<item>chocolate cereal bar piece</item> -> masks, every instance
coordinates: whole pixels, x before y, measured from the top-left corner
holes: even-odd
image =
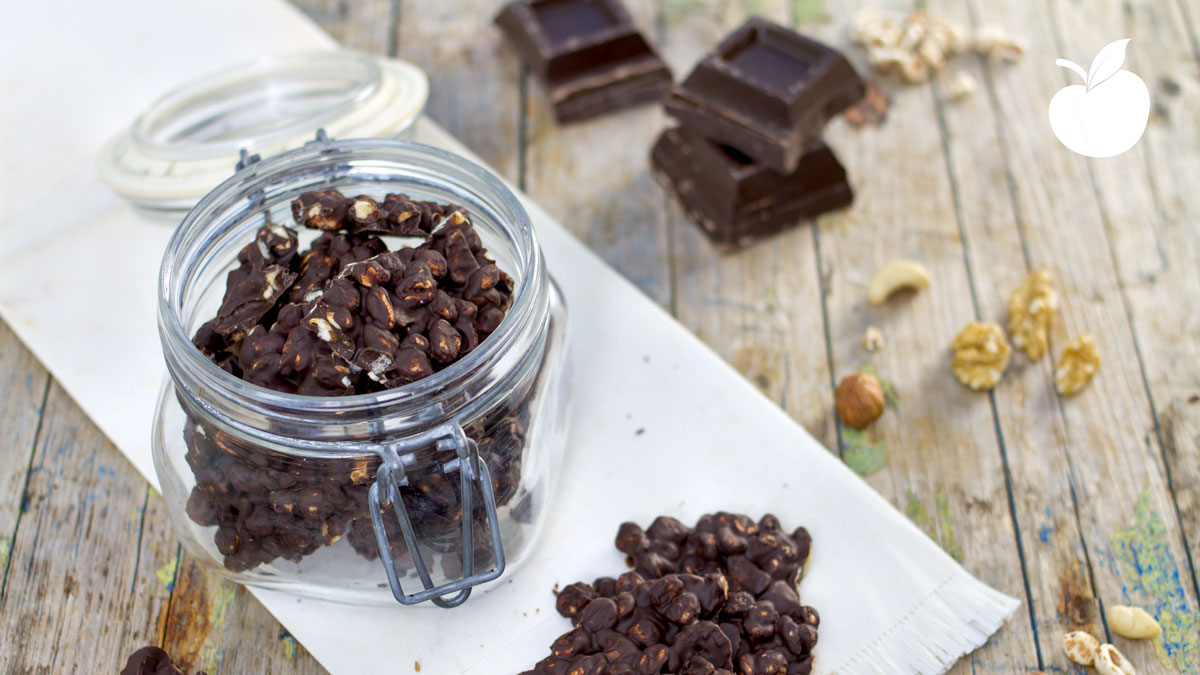
[[[664,98],[664,108],[683,125],[714,141],[737,149],[755,162],[785,175],[794,172],[811,142],[819,137],[827,121],[865,96],[865,85],[847,59],[833,48],[755,16],[740,26],[704,58],[683,83],[672,88]]]
[[[846,172],[830,149],[820,140],[810,142],[795,171],[789,174],[781,174],[766,168],[734,149],[711,142],[684,128],[665,130],[654,146],[651,159],[657,178],[678,200],[688,215],[720,249],[729,250],[742,247],[827,211],[848,206],[854,198]]]
[[[561,123],[581,120],[640,103],[658,100],[672,83],[672,76],[666,65],[635,27],[628,13],[618,0],[518,0],[505,5],[494,21],[547,90],[557,120]]]

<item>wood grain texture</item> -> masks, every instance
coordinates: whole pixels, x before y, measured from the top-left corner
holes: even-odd
[[[181,666],[193,672],[203,669],[210,675],[229,673],[289,673],[318,675],[327,672],[245,589],[199,563],[185,552],[179,559],[175,579],[176,592],[166,621],[167,633],[163,646]]]
[[[292,3],[346,48],[374,54],[393,55],[400,0],[297,0]]]
[[[1093,595],[1090,562],[1077,525],[1076,504],[1072,493],[1070,458],[1063,448],[1066,432],[1051,378],[1052,368],[1048,358],[1032,364],[1021,351],[1014,354],[1007,374],[992,396],[999,436],[1010,476],[1013,512],[1017,523],[1027,580],[1030,618],[1035,621],[1040,667],[1070,668],[1059,641],[1066,631],[1082,628],[1103,635],[1099,607]],[[1006,325],[1008,295],[1028,272],[1020,224],[1008,186],[1008,164],[991,97],[983,92],[965,101],[952,102],[941,85],[950,74],[938,81],[937,106],[944,133],[957,214],[978,313],[982,319]],[[1031,57],[1016,64],[987,66],[974,57],[956,64],[955,70],[969,73],[982,87],[990,79],[1021,80],[1027,70],[1042,67]],[[961,3],[937,0],[929,3],[930,10],[970,25],[969,8]],[[1015,32],[1019,29],[1003,21],[1001,25]]]
[[[829,127],[825,138],[859,179],[859,188],[853,209],[819,219],[821,266],[829,271],[825,297],[831,358],[838,379],[870,363],[895,388],[899,400],[868,430],[872,442],[887,444],[888,464],[866,479],[972,573],[1015,598],[1027,599],[1008,490],[1004,460],[989,394],[969,391],[954,378],[949,366],[949,343],[964,325],[977,318],[943,137],[932,87],[900,85],[884,79],[891,103],[885,124],[856,130],[840,124]],[[1022,607],[984,647],[959,662],[951,673],[1037,671],[1039,660],[1027,607]],[[932,286],[915,294],[900,294],[877,308],[867,301],[866,285],[876,269],[893,258],[911,258],[925,265],[933,278]],[[876,2],[843,2],[829,7],[835,23],[816,29],[820,36],[838,46],[845,44],[844,29],[860,7],[882,7]],[[882,328],[887,344],[875,354],[866,354],[859,339],[869,324]],[[912,9],[914,3],[899,0],[881,6],[899,15]],[[840,430],[844,447],[852,430]]]
[[[155,641],[171,593],[160,584],[146,583],[144,572],[166,563],[174,554],[173,547],[143,548],[140,543],[147,492],[146,483],[89,421],[57,384],[51,386],[25,492],[29,506],[13,541],[12,562],[4,596],[0,600],[0,635],[12,636],[0,656],[6,672],[106,672],[123,663],[131,642],[138,645]],[[168,537],[161,512],[151,536]]]
[[[394,54],[421,66],[431,77],[431,94],[426,113],[507,178],[519,182],[522,101],[520,88],[521,68],[519,61],[503,44],[492,20],[502,3],[491,0],[459,0],[455,2],[429,2],[425,0],[400,0]]]
[[[1059,400],[1050,392],[1050,368],[1042,364],[1045,415],[1057,406],[1061,412],[1070,491],[1074,497],[1083,551],[1091,563],[1092,584],[1099,595],[1100,607],[1121,603],[1144,603],[1137,549],[1154,549],[1162,575],[1188,574],[1177,520],[1169,517],[1174,510],[1137,351],[1113,261],[1118,254],[1105,229],[1111,217],[1097,198],[1089,162],[1059,146],[1049,134],[1043,121],[1051,93],[1069,82],[1059,69],[1044,67],[1067,49],[1058,39],[1055,20],[1043,3],[971,3],[974,21],[1019,28],[1031,46],[1021,65],[1012,68],[990,67],[987,81],[999,141],[1012,191],[1012,199],[1022,238],[1023,260],[1031,267],[1047,267],[1058,277],[1063,307],[1051,330],[1051,353],[1057,356],[1066,340],[1088,330],[1096,336],[1104,361],[1101,373],[1081,395]],[[1170,672],[1149,642],[1121,644],[1141,672]],[[1088,45],[1089,55],[1111,39],[1077,17],[1069,23],[1069,32]],[[1125,540],[1145,520],[1156,520],[1153,542]],[[990,265],[1018,265],[986,241],[980,243]],[[1183,588],[1180,598],[1185,607],[1195,607],[1194,588]],[[1044,489],[1053,495],[1053,482],[1030,484],[1038,501]],[[1120,11],[1115,1],[1104,8],[1090,4],[1086,12]],[[1120,189],[1136,192],[1136,168]],[[1062,575],[1062,557],[1045,563]],[[1137,163],[1134,159],[1121,161],[1125,172]],[[1173,570],[1164,570],[1168,560],[1177,561]],[[1047,659],[1057,650],[1042,650]]]
[[[1139,345],[1184,534],[1189,544],[1193,585],[1198,582],[1200,555],[1200,315],[1186,310],[1200,301],[1200,234],[1195,225],[1200,219],[1200,197],[1194,189],[1200,179],[1200,163],[1179,149],[1200,147],[1200,131],[1190,121],[1200,103],[1200,56],[1194,44],[1188,49],[1187,23],[1176,6],[1138,1],[1128,17],[1131,33],[1139,36],[1137,48],[1131,53],[1130,66],[1146,80],[1152,95],[1152,121],[1143,140],[1148,190],[1140,195],[1152,198],[1133,207],[1160,216],[1154,227],[1110,228],[1114,249],[1119,251],[1117,266]],[[1118,177],[1104,165],[1096,166],[1098,183],[1106,209],[1122,219],[1127,216],[1113,186]]]
[[[1166,494],[1158,501],[1149,493],[1138,504],[1139,513],[1178,527],[1184,546],[1182,552],[1164,540],[1155,555],[1139,556],[1135,566],[1122,565],[1124,583],[1120,595],[1105,602],[1131,602],[1148,607],[1167,627],[1158,655],[1160,660],[1181,670],[1200,670],[1200,592],[1194,563],[1200,542],[1200,514],[1196,500],[1200,487],[1200,407],[1187,401],[1200,392],[1200,317],[1179,308],[1200,305],[1200,233],[1195,226],[1200,204],[1195,188],[1200,166],[1183,156],[1179,149],[1199,147],[1200,136],[1193,119],[1198,96],[1197,63],[1176,4],[1144,1],[1102,3],[1086,9],[1059,0],[1049,4],[1061,52],[1083,57],[1120,33],[1134,38],[1124,66],[1141,76],[1151,90],[1153,116],[1141,143],[1117,162],[1091,161],[1089,167],[1117,279],[1118,296],[1129,321],[1140,373],[1148,393],[1152,423],[1140,445],[1163,455]],[[1119,561],[1124,541],[1115,541]]]
[[[25,484],[41,417],[42,406],[49,383],[47,372],[4,323],[0,321],[0,600],[5,589],[13,542],[24,507]]]

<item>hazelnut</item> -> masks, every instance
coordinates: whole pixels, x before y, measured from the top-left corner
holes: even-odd
[[[836,404],[838,413],[844,423],[857,429],[863,429],[880,416],[886,407],[885,398],[880,382],[874,376],[864,373],[857,373],[844,377],[838,385],[836,393]]]

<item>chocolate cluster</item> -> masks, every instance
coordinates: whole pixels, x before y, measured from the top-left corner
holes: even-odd
[[[297,224],[324,231],[304,253],[298,253],[297,230],[267,223],[238,255],[239,266],[227,275],[226,291],[216,317],[199,327],[193,343],[229,372],[249,382],[278,391],[319,396],[331,396],[370,392],[400,386],[426,377],[467,355],[500,324],[512,302],[514,283],[488,255],[463,208],[410,200],[403,195],[388,194],[382,205],[366,195],[348,199],[335,190],[304,193],[292,203]],[[421,245],[390,251],[378,233],[428,237]]]
[[[136,651],[130,656],[120,675],[187,675],[187,673],[178,667],[164,650],[156,646],[147,646]],[[199,671],[194,675],[206,675],[203,671]]]
[[[617,577],[571,584],[559,592],[555,608],[576,626],[553,642],[551,654],[523,675],[652,675],[662,673],[685,675],[806,675],[811,672],[819,618],[815,609],[801,604],[796,588],[797,577],[810,552],[811,538],[803,527],[786,534],[775,517],[768,514],[756,523],[745,515],[719,513],[703,516],[692,529],[671,517],[659,517],[645,530],[632,522],[621,525],[616,540],[617,548],[627,554],[634,569]]]
[[[227,275],[226,291],[216,316],[198,329],[193,343],[224,370],[246,381],[276,391],[316,396],[340,396],[396,388],[432,375],[471,352],[499,326],[511,304],[514,284],[488,255],[464,208],[388,194],[381,203],[368,196],[346,198],[334,189],[302,194],[291,205],[297,225],[322,230],[307,251],[299,252],[297,230],[268,223],[238,255],[239,266]],[[367,498],[379,465],[378,457],[304,459],[251,444],[209,424],[184,401],[186,460],[197,479],[185,509],[198,525],[217,527],[213,540],[230,570],[244,571],[280,558],[294,562],[345,537],[359,554],[370,559],[379,556]],[[442,473],[439,467],[455,457],[451,450],[425,454],[426,465],[412,467],[401,495],[422,545],[444,552],[443,569],[451,576],[458,574],[462,519],[459,476]],[[529,382],[465,428],[489,469],[497,504],[506,505],[517,493],[533,383]],[[412,567],[412,554],[404,546],[396,517],[385,507],[384,520],[399,568]],[[476,559],[481,567],[491,564],[490,542],[476,514]],[[421,245],[391,250],[378,235],[424,236]]]

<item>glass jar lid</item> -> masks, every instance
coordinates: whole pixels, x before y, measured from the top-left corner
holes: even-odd
[[[163,95],[102,149],[97,163],[101,179],[139,208],[175,216],[187,211],[205,194],[232,173],[242,150],[268,156],[301,146],[320,128],[339,138],[399,138],[419,116],[428,97],[428,79],[420,69],[407,62],[354,52],[322,51],[268,57],[204,76]]]

